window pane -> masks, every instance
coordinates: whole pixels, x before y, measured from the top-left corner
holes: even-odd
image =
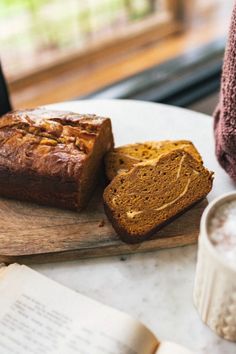
[[[126,31],[134,23],[148,19],[155,14],[162,14],[166,12],[165,0],[48,0],[2,0],[0,3],[0,46],[1,50],[0,55],[7,75],[12,76],[34,69],[61,57],[67,56],[76,51],[87,48],[104,40],[120,33],[120,31]]]

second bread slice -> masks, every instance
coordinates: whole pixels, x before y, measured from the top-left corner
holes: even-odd
[[[163,154],[178,149],[184,150],[194,157],[197,161],[202,162],[201,157],[197,150],[191,141],[185,140],[165,140],[161,141],[152,141],[141,143],[130,144],[121,146],[114,149],[107,153],[105,160],[106,173],[107,177],[110,181],[118,174],[127,171],[131,168],[138,163],[158,158]]]
[[[147,239],[165,223],[207,195],[212,187],[213,174],[206,169],[202,164],[185,151],[181,150],[176,150],[163,155],[159,159],[151,160],[136,165],[128,172],[117,175],[107,187],[104,192],[104,204],[106,213],[114,228],[120,236],[123,241],[131,243],[139,242]]]

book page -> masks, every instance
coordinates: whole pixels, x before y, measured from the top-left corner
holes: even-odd
[[[42,354],[139,354],[151,354],[155,353],[158,343],[153,334],[143,325],[129,316],[77,293],[47,278],[25,266],[11,265],[5,271],[0,273],[0,354],[7,354]]]
[[[178,344],[170,342],[167,342],[163,341],[165,342],[161,342],[155,354],[194,354],[194,353],[183,347],[178,345]]]

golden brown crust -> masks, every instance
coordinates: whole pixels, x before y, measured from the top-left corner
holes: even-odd
[[[7,114],[0,119],[0,194],[4,196],[67,208],[80,208],[85,205],[98,177],[99,172],[104,154],[113,147],[113,140],[110,119],[98,117],[94,115],[81,115],[76,113],[56,111],[50,111],[43,109],[33,109],[12,112]]]
[[[193,143],[187,140],[177,140],[175,141],[165,140],[163,141],[152,141],[141,143],[130,144],[118,147],[106,154],[105,161],[106,174],[109,181],[110,181],[118,174],[126,171],[126,172],[136,164],[142,162],[160,157],[164,153],[166,153],[178,149],[182,149],[187,152],[191,154],[197,161],[202,162],[202,159],[199,153],[193,144]]]
[[[172,219],[206,196],[211,189],[213,180],[212,173],[203,167],[202,163],[193,158],[190,154],[182,150],[176,150],[169,153],[162,155],[159,159],[151,160],[137,164],[128,172],[117,175],[104,191],[104,200],[105,210],[110,221],[122,240],[133,243],[148,239],[157,230]]]

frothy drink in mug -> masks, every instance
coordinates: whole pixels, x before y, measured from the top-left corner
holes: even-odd
[[[201,219],[199,240],[198,247],[198,260],[197,264],[193,297],[195,305],[202,321],[208,325],[215,333],[224,338],[236,342],[236,191],[225,194],[210,202],[203,214]]]
[[[209,239],[215,247],[218,252],[222,255],[227,262],[233,265],[236,265],[236,200],[232,200],[230,201],[226,201],[225,203],[218,206],[209,219],[208,230]]]

